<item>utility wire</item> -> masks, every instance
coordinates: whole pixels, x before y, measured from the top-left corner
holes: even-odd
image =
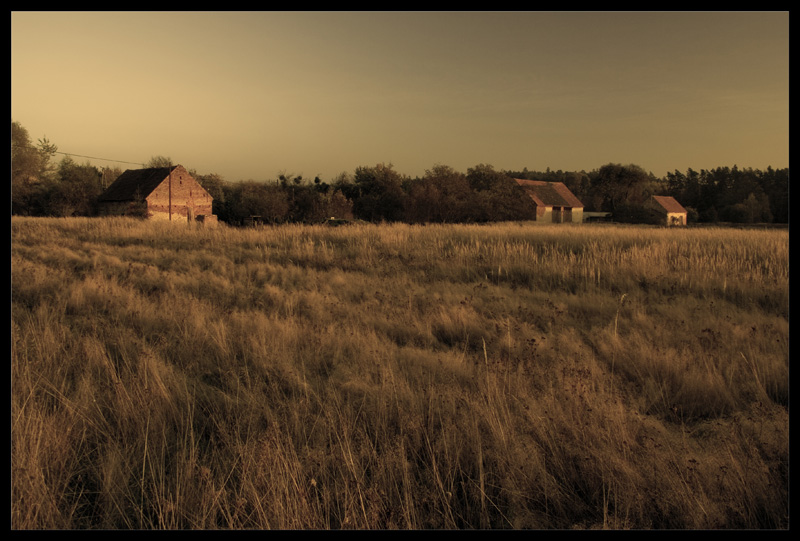
[[[135,165],[145,166],[145,163],[132,162],[103,158],[81,155],[70,153],[63,152],[59,151],[53,151],[51,153],[84,158],[96,160],[111,161],[111,162],[128,164]],[[24,145],[14,144],[13,146],[21,147],[30,149],[35,150],[40,150],[39,148],[31,145]]]
[[[129,164],[136,165],[140,165],[144,167],[145,163],[131,162],[95,157],[68,153],[56,151],[53,153],[69,156],[79,157],[96,160],[112,161],[110,162]]]

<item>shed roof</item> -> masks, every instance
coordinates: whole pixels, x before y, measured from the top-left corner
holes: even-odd
[[[521,179],[514,179],[534,200],[538,204],[544,206],[553,206],[579,208],[584,208],[583,204],[569,189],[564,183]]]
[[[127,170],[118,177],[106,190],[99,198],[102,201],[128,201],[136,199],[138,197],[147,197],[160,184],[169,176],[170,172],[182,166],[177,165],[170,167],[148,168],[143,169]]]
[[[666,210],[669,213],[686,213],[687,211],[674,197],[668,196],[652,196],[656,203]]]

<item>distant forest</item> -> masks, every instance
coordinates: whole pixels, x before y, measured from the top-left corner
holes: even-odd
[[[788,168],[759,170],[734,166],[703,170],[675,171],[660,179],[637,165],[609,163],[589,172],[571,171],[498,170],[488,164],[478,164],[464,173],[445,165],[435,165],[422,176],[411,177],[396,171],[392,165],[359,166],[351,173],[343,173],[330,180],[281,173],[271,180],[227,181],[216,173],[200,173],[183,164],[214,199],[214,212],[220,220],[233,225],[247,224],[254,215],[266,223],[319,222],[330,219],[419,223],[473,223],[532,219],[533,207],[513,178],[562,182],[585,204],[585,211],[610,212],[616,221],[635,222],[645,220],[641,205],[652,195],[671,195],[689,210],[689,223],[789,223]],[[80,165],[69,154],[57,161],[58,147],[44,138],[33,143],[26,129],[12,120],[11,172],[12,176],[11,205],[12,215],[41,216],[93,216],[99,196],[124,170],[118,167],[100,169],[88,163]],[[159,167],[172,163],[167,157],[155,156],[144,166]]]

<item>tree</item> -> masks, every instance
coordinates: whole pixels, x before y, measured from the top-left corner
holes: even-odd
[[[40,156],[32,144],[27,130],[18,123],[12,120],[11,129],[11,213],[26,215],[30,213],[32,199],[35,189],[35,185],[38,181],[38,176],[40,164]]]
[[[788,168],[775,170],[770,167],[761,175],[761,186],[769,200],[770,212],[772,214],[774,222],[781,223],[788,223],[789,219],[789,172]]]
[[[594,191],[602,198],[604,210],[614,212],[617,206],[623,203],[641,204],[657,190],[657,179],[646,172],[639,166],[633,164],[625,165],[610,163],[601,167],[594,179],[592,185]]]
[[[324,216],[326,218],[332,217],[338,219],[349,220],[353,219],[353,203],[345,197],[341,190],[331,190],[320,195]]]
[[[102,174],[97,168],[89,164],[80,165],[68,156],[61,160],[57,170],[57,179],[49,182],[48,190],[49,194],[46,214],[58,216],[86,216],[94,214],[96,201],[103,190],[101,182]]]
[[[424,179],[417,178],[409,182],[406,189],[407,193],[405,213],[405,221],[412,223],[442,222],[440,211],[442,206],[442,195],[434,182]]]
[[[295,178],[296,183],[283,188],[287,196],[290,205],[289,220],[296,222],[304,222],[309,223],[320,222],[329,217],[321,196],[321,192],[317,191],[315,186],[307,184],[301,184],[302,180],[298,181]]]
[[[285,192],[277,184],[269,184],[252,181],[244,181],[233,185],[225,186],[224,202],[219,217],[230,223],[245,223],[250,217],[258,216],[265,221],[271,223],[285,222],[289,214],[289,204]]]
[[[359,167],[355,170],[353,191],[355,196],[353,203],[353,212],[355,217],[369,221],[400,221],[403,217],[406,195],[402,187],[403,177],[393,169],[392,165],[379,164],[373,167]]]
[[[43,184],[52,179],[52,169],[50,165],[51,158],[57,151],[57,147],[49,142],[46,138],[38,140],[38,144],[34,145],[27,130],[19,122],[11,121],[11,214],[29,215],[41,214]]]
[[[686,183],[683,191],[678,200],[683,202],[684,206],[689,206],[699,208],[702,206],[702,188],[700,182],[700,178],[697,172],[690,168],[686,172]]]
[[[420,223],[431,222],[442,223],[465,222],[472,221],[470,214],[470,208],[474,199],[474,194],[464,174],[456,171],[451,167],[438,164],[426,171],[424,177],[406,181],[405,189],[407,193],[405,217],[407,221]]]
[[[770,211],[768,198],[762,193],[758,194],[750,193],[743,201],[731,204],[722,209],[722,220],[737,223],[768,223],[772,221],[772,216]]]
[[[219,175],[215,173],[202,175],[198,174],[193,169],[188,172],[209,194],[213,198],[212,205],[212,212],[218,216],[224,207],[225,197],[225,180]]]
[[[565,172],[561,180],[566,186],[579,200],[583,201],[585,197],[589,194],[591,186],[591,181],[588,175],[584,171],[578,172]]]
[[[158,155],[150,158],[150,159],[145,165],[146,168],[160,168],[169,167],[173,165],[172,158]]]
[[[613,215],[614,221],[624,223],[652,224],[653,225],[663,223],[663,219],[658,213],[642,204],[624,202],[618,204],[615,209]]]
[[[104,167],[101,171],[101,184],[104,189],[108,188],[123,172],[122,168],[116,167]]]
[[[686,176],[676,169],[674,172],[667,172],[665,182],[667,190],[667,194],[675,198],[680,201],[686,187],[687,181]]]
[[[494,167],[488,164],[479,164],[471,168],[468,168],[466,177],[471,188],[476,191],[481,191],[492,190],[512,178],[506,174],[495,170]]]
[[[468,169],[466,177],[471,188],[476,192],[474,205],[475,221],[503,221],[535,219],[535,208],[530,198],[520,186],[507,174],[497,171],[490,165],[481,164]]]

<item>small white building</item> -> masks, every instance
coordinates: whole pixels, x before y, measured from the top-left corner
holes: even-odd
[[[653,196],[644,204],[649,208],[661,215],[663,220],[662,224],[669,226],[683,226],[687,225],[687,210],[674,198],[670,196]]]
[[[521,179],[514,179],[526,192],[533,201],[536,208],[536,222],[567,223],[582,223],[584,206],[581,202],[569,189],[564,183]]]

